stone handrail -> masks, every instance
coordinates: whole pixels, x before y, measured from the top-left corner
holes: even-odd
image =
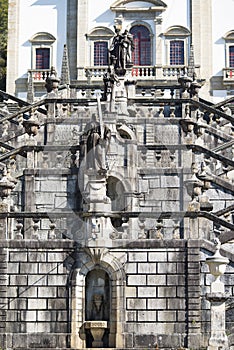
[[[218,225],[231,230],[234,230],[234,224],[227,221],[215,214],[210,212],[204,211],[167,211],[161,212],[153,211],[155,212],[149,211],[140,212],[136,211],[121,211],[99,212],[86,212],[84,211],[80,212],[72,211],[74,215],[82,219],[92,217],[119,218],[123,218],[123,217],[127,219],[131,218],[150,219],[157,219],[157,221],[170,219],[179,220],[185,218],[190,218],[194,219],[199,218],[205,218]],[[18,220],[30,218],[36,221],[43,219],[49,219],[52,221],[63,218],[70,218],[71,216],[71,210],[62,210],[64,211],[54,209],[54,211],[40,212],[10,212],[8,211],[0,213],[0,219],[9,218],[13,218]]]

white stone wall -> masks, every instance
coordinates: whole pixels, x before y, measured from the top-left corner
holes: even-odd
[[[225,0],[225,7],[223,2],[218,1],[220,0],[213,0],[213,9],[212,13],[213,17],[212,36],[213,44],[213,75],[220,76],[222,75],[222,69],[226,67],[225,50],[225,41],[223,38],[227,32],[234,29],[233,21],[234,1],[232,0]]]
[[[66,42],[66,2],[62,1],[49,3],[45,5],[44,1],[21,0],[20,5],[19,24],[20,22],[19,35],[19,59],[16,63],[18,66],[18,73],[19,77],[27,77],[27,70],[32,68],[31,53],[31,44],[29,41],[32,36],[39,32],[47,32],[53,35],[57,39],[53,46],[54,55],[53,59],[53,63],[57,68],[60,73],[62,57],[63,46]]]

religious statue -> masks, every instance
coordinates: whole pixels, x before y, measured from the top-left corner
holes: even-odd
[[[109,143],[111,134],[110,129],[105,126],[107,125],[102,125],[96,121],[95,115],[93,115],[91,122],[86,125],[83,136],[83,140],[81,143],[81,153],[80,155],[82,160],[86,158],[87,169],[92,169],[96,170],[100,172],[104,172],[107,170],[106,161],[106,154],[109,147]],[[87,140],[84,144],[84,137]]]
[[[124,75],[127,68],[132,66],[132,51],[134,51],[134,47],[133,36],[129,33],[127,29],[122,33],[121,34],[120,29],[115,26],[115,32],[116,34],[113,39],[110,49],[110,64],[114,66],[115,70],[118,75]]]

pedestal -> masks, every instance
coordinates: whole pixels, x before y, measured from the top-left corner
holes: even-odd
[[[211,337],[210,335],[208,350],[217,350],[221,349],[224,350],[228,350],[228,339],[225,330],[225,302],[229,296],[224,293],[224,287],[223,283],[219,281],[216,281],[211,284],[211,293],[207,294],[207,298],[211,304]]]
[[[107,328],[107,321],[86,321],[85,324],[85,329],[89,329],[93,337],[92,348],[101,348],[103,347],[103,343],[102,339]]]

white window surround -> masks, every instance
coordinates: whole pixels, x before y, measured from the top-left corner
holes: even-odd
[[[230,64],[229,49],[230,46],[234,46],[234,30],[230,30],[232,31],[227,32],[223,38],[225,41],[225,56],[226,68],[230,68]]]
[[[111,41],[113,37],[115,34],[113,31],[108,28],[104,27],[96,27],[89,32],[91,33],[86,34],[87,42],[88,40],[89,50],[89,61],[88,65],[91,67],[94,66],[94,43],[97,42],[107,42],[108,44],[108,48],[110,47]]]
[[[117,0],[111,5],[110,9],[113,11],[132,12],[132,11],[137,12],[148,11],[152,12],[159,11],[165,11],[167,6],[163,1],[159,0],[149,0],[144,1],[144,0],[140,2],[145,2],[145,6],[143,7],[138,5],[139,1],[133,0]],[[130,6],[125,6],[125,5],[129,5]]]
[[[49,48],[50,50],[50,68],[53,64],[53,45],[56,40],[56,39],[52,34],[45,32],[39,32],[32,36],[29,41],[30,41],[32,46],[31,45],[32,50],[31,55],[32,59],[31,64],[31,69],[36,69],[36,49],[43,48]]]
[[[184,43],[184,64],[187,65],[188,63],[189,42],[189,38],[191,34],[190,30],[185,27],[179,25],[175,25],[170,27],[163,34],[165,38],[165,52],[166,50],[165,59],[166,60],[165,64],[169,66],[170,64],[170,42],[176,40],[185,42]]]

